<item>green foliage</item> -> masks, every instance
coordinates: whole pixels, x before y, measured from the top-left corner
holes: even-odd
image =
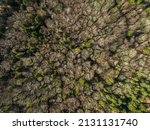
[[[110,94],[107,94],[106,97],[106,99],[112,103],[112,104],[116,103],[116,101],[114,97],[112,98]]]
[[[23,5],[27,5],[28,1],[29,0],[20,0]]]
[[[37,47],[32,46],[28,46],[27,48],[22,50],[16,49],[12,50],[14,57],[19,59],[23,57],[26,57],[33,56],[36,51],[37,51]]]
[[[139,109],[140,111],[138,112],[147,112],[146,107],[142,104],[140,104]]]
[[[137,111],[136,108],[136,104],[133,102],[129,102],[128,105],[128,109],[132,112],[136,112]]]
[[[90,84],[86,83],[84,85],[86,91],[90,91],[91,89]]]
[[[10,112],[11,107],[9,106],[5,106],[2,108],[0,108],[0,112],[6,112],[6,114],[9,110]]]
[[[79,88],[75,88],[75,94],[79,95],[78,94],[80,93],[80,89]]]
[[[137,72],[134,72],[136,76],[135,77],[139,79],[143,77],[147,77],[144,73],[136,71]]]
[[[15,72],[23,72],[28,71],[28,67],[24,66],[20,66],[16,68],[15,67]]]
[[[100,106],[105,107],[106,103],[104,101],[100,100],[98,101],[100,102],[98,102]]]
[[[135,4],[133,3],[140,4],[144,1],[142,0],[127,0],[130,2],[128,3]]]
[[[127,33],[127,37],[132,37],[134,32],[132,30],[128,30]]]
[[[144,49],[143,52],[144,54],[149,55],[150,53],[150,47],[148,47]]]
[[[40,17],[39,16],[35,16],[34,18],[34,22],[37,24],[41,23],[40,22]]]
[[[81,40],[82,45],[81,43],[80,48],[81,50],[85,48],[90,48],[92,45],[94,41],[92,39],[88,38],[86,40],[85,38],[82,42]]]
[[[42,22],[39,16],[35,15],[34,14],[31,18],[31,21],[33,22],[28,23],[24,23],[23,22],[22,27],[25,31],[27,33],[31,36],[34,37],[38,38],[39,40],[43,40],[44,39],[44,35],[41,28]]]
[[[135,0],[129,0],[130,3],[135,3]]]
[[[150,7],[149,7],[147,8],[146,9],[147,14],[148,12],[149,19],[150,17]]]
[[[84,47],[87,48],[91,47],[91,44],[92,43],[88,42],[84,44]]]
[[[22,9],[26,9],[26,7],[29,1],[27,0],[20,0],[19,2],[20,6]]]
[[[134,72],[133,70],[133,78],[130,80],[133,82],[131,82],[133,86],[132,91],[130,93],[126,94],[127,99],[131,99],[129,100],[125,100],[128,101],[128,105],[127,103],[128,109],[132,112],[145,112],[147,111],[144,104],[143,103],[145,98],[149,96],[150,91],[150,87],[148,77],[143,73],[135,70]],[[138,101],[137,99],[138,97]],[[140,103],[140,107],[139,105]]]
[[[85,80],[81,78],[80,78],[78,82],[79,82],[80,86],[83,86],[85,82]]]
[[[112,85],[114,83],[114,79],[112,78],[107,78],[105,81],[107,85]]]
[[[35,71],[33,71],[33,76],[36,80],[38,77],[44,76],[43,75]]]
[[[109,108],[114,112],[120,110],[118,111],[131,112],[147,112],[147,110],[145,104],[145,98],[149,96],[150,90],[150,82],[147,76],[143,73],[136,70],[134,70],[133,73],[133,78],[124,83],[117,83],[116,87],[117,87],[114,91],[116,92],[114,93],[110,93],[111,91],[110,87],[105,87],[101,90],[103,90],[102,94],[103,93],[101,97],[105,98],[104,99],[104,101],[100,100],[99,103],[101,106],[106,107],[106,103],[108,103],[110,104]],[[106,84],[110,84],[109,85],[113,83],[111,78],[109,79],[108,77]],[[109,90],[110,88],[110,92]],[[105,80],[106,82],[106,79]],[[113,109],[114,108],[116,109]]]
[[[16,67],[12,69],[13,77],[15,79],[25,79],[25,76],[22,75],[23,72],[25,72],[29,71],[29,67],[25,66],[19,66],[17,67]]]
[[[137,4],[141,4],[143,1],[144,0],[137,0]]]
[[[121,45],[123,42],[123,38],[121,38],[123,37],[119,38],[112,43],[112,45]]]

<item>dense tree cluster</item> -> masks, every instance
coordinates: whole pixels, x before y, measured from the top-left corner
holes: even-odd
[[[150,112],[150,26],[150,1],[142,0],[39,0],[8,0],[0,2],[0,112]]]

